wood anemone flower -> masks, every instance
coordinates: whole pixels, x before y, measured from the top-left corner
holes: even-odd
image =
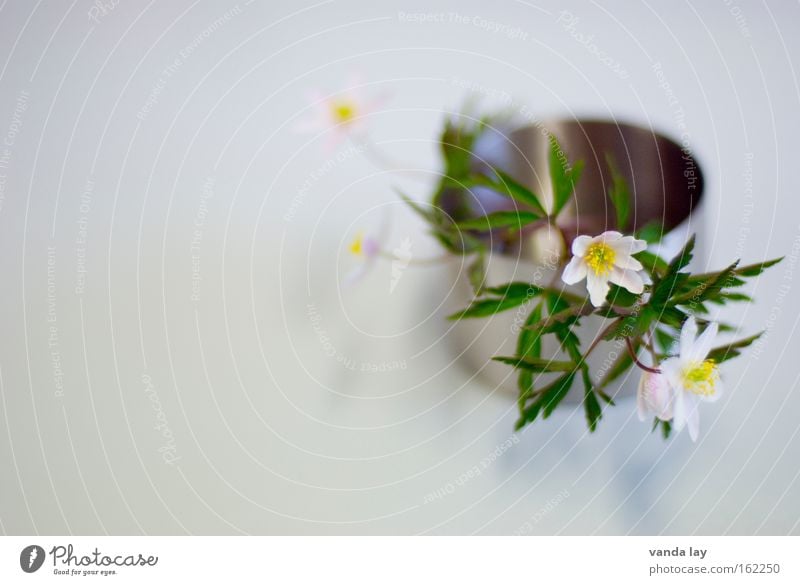
[[[635,294],[641,294],[644,289],[644,282],[642,277],[643,265],[631,256],[646,249],[647,243],[616,231],[607,231],[596,237],[583,235],[576,238],[572,245],[573,257],[564,269],[562,280],[567,284],[575,284],[586,278],[591,304],[597,308],[604,303],[610,287],[609,283],[613,283]]]
[[[699,433],[699,402],[715,402],[721,397],[722,391],[718,365],[712,359],[707,359],[718,333],[718,325],[712,322],[701,335],[697,336],[698,328],[695,318],[688,318],[683,326],[680,334],[679,356],[669,358],[661,363],[660,368],[673,393],[673,425],[676,431],[680,431],[686,425],[692,441],[696,441]]]

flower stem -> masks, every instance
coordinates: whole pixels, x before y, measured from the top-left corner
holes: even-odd
[[[433,265],[445,263],[452,261],[453,257],[450,253],[445,255],[428,258],[415,259],[406,257],[401,257],[391,252],[380,250],[379,255],[383,258],[390,260],[394,260],[406,262],[410,265],[417,265],[421,266],[426,265]]]
[[[661,370],[656,368],[652,368],[641,363],[639,360],[633,347],[633,345],[629,337],[624,337],[626,345],[633,361],[639,368],[645,371],[656,374],[660,374]]]

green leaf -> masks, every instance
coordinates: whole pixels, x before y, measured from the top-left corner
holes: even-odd
[[[529,299],[524,296],[506,296],[506,297],[476,300],[470,306],[463,310],[448,316],[448,319],[453,320],[468,318],[474,318],[485,317],[517,307],[525,302]]]
[[[518,430],[535,420],[540,412],[543,412],[543,417],[547,418],[568,393],[574,380],[575,371],[565,374],[541,390],[536,399],[528,406],[523,411],[514,428]]]
[[[657,255],[646,250],[635,254],[632,256],[639,261],[644,267],[646,271],[655,277],[659,277],[665,275],[669,267],[667,262]]]
[[[575,322],[575,318],[591,312],[593,308],[589,305],[574,305],[553,313],[533,324],[523,326],[526,330],[539,331],[543,334],[553,332],[565,324],[570,325]]]
[[[711,274],[706,280],[702,281],[691,287],[688,291],[681,294],[672,299],[672,303],[677,304],[697,304],[718,297],[722,291],[734,277],[739,260],[738,260],[721,271]]]
[[[626,348],[621,347],[618,356],[605,375],[599,384],[598,389],[605,389],[613,382],[619,378],[629,370],[633,364],[633,360]],[[641,337],[631,339],[635,353],[641,347]]]
[[[541,357],[541,335],[529,329],[530,325],[540,320],[542,312],[542,307],[539,303],[531,312],[528,316],[517,340],[517,356],[522,357],[533,357],[537,358]]]
[[[432,216],[431,210],[425,208],[405,194],[398,190],[396,191],[404,202],[423,219],[427,222],[431,223],[435,223]]]
[[[516,368],[524,369],[535,373],[550,372],[567,372],[577,369],[577,364],[567,361],[560,361],[530,357],[523,358],[519,357],[495,356],[490,359],[513,366]]]
[[[611,184],[608,193],[609,198],[614,206],[616,214],[616,226],[618,230],[624,231],[629,219],[630,214],[631,196],[627,181],[620,171],[610,153],[606,153],[606,161],[611,174]]]
[[[524,358],[540,358],[542,342],[540,334],[528,330],[522,329],[517,340],[517,356]],[[534,377],[532,372],[521,368],[518,375],[518,387],[519,391],[518,404],[521,415],[528,398],[533,393],[533,383]],[[542,305],[538,304],[527,317],[525,324],[528,325],[539,320],[542,313]]]
[[[739,302],[752,302],[753,298],[748,295],[740,293],[736,293],[724,292],[720,296],[724,301]]]
[[[662,353],[666,354],[670,352],[675,344],[676,340],[676,337],[658,326],[654,331],[655,342],[658,350]]]
[[[481,250],[467,269],[467,273],[468,279],[474,291],[475,295],[480,295],[483,289],[486,276],[485,253]]]
[[[594,391],[590,389],[584,391],[584,408],[586,417],[590,432],[594,432],[596,430],[597,424],[602,417],[602,408]]]
[[[583,169],[583,161],[578,161],[570,167],[568,159],[555,136],[551,133],[549,136],[550,147],[549,154],[549,169],[553,192],[554,203],[552,216],[557,216],[569,200],[580,177]]]
[[[548,418],[559,404],[566,396],[570,389],[574,381],[575,371],[572,371],[559,378],[549,386],[542,391],[541,398],[544,418]]]
[[[521,230],[523,226],[530,224],[540,219],[538,215],[530,211],[519,210],[515,211],[497,211],[484,216],[460,221],[455,223],[459,228],[465,230],[472,230],[487,231],[500,228],[512,228],[515,230]]]
[[[654,288],[650,297],[648,304],[659,310],[666,307],[671,297],[679,292],[688,281],[689,277],[688,273],[667,271],[669,272],[664,278],[660,279],[654,284]]]
[[[655,315],[655,319],[659,322],[669,326],[677,330],[681,328],[688,315],[676,307],[662,307]],[[700,307],[700,305],[694,308],[696,312]]]
[[[613,283],[610,285],[609,292],[607,295],[607,301],[609,305],[613,305],[621,307],[631,307],[640,299],[640,295],[635,294]]]
[[[693,252],[695,245],[695,235],[693,234],[689,239],[683,249],[671,261],[668,266],[667,275],[671,275],[677,273],[689,264],[693,256]]]
[[[644,226],[635,232],[635,238],[644,240],[649,244],[659,243],[666,233],[663,224],[657,220],[652,220],[644,225]]]
[[[597,424],[602,417],[602,409],[595,393],[587,362],[582,362],[580,367],[584,386],[584,409],[590,433],[596,430]]]
[[[532,298],[542,293],[542,288],[526,282],[518,281],[514,281],[509,283],[493,287],[488,287],[483,290],[485,294],[509,297],[521,297]]]
[[[738,275],[746,277],[753,277],[758,275],[768,268],[777,264],[785,258],[781,257],[760,263],[746,266],[738,268],[736,272]]]
[[[518,182],[512,177],[500,169],[494,168],[492,170],[498,178],[496,180],[484,175],[480,175],[472,177],[464,181],[464,185],[469,187],[474,186],[480,186],[489,188],[526,206],[530,207],[542,218],[548,216],[539,197],[527,187]]]
[[[763,335],[764,331],[763,331],[756,334],[725,346],[715,348],[708,354],[707,359],[710,359],[717,363],[721,363],[738,356],[742,353],[740,350],[749,346],[757,340]]]
[[[626,337],[636,337],[644,334],[659,317],[659,312],[648,304],[642,306],[638,312],[621,317],[616,325],[605,334],[604,339],[609,340],[618,339]]]
[[[529,405],[521,409],[520,416],[515,425],[514,429],[517,431],[534,421],[537,417],[543,405],[540,399],[535,400]]]
[[[662,431],[662,435],[664,439],[669,438],[671,431],[671,421],[663,421],[657,418],[654,418],[651,432],[653,432],[660,427]]]

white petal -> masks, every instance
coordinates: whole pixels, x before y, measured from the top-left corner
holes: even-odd
[[[673,393],[666,379],[663,375],[643,371],[637,394],[637,404],[640,420],[644,420],[646,414],[651,413],[660,419],[666,421],[672,419],[673,403]]]
[[[617,231],[610,230],[603,233],[595,239],[600,240],[608,244],[612,244],[622,238],[623,238],[623,234]]]
[[[567,284],[574,284],[585,278],[587,274],[587,266],[584,260],[578,256],[574,256],[566,266],[562,274],[562,280]]]
[[[690,350],[690,358],[694,361],[703,361],[711,350],[716,338],[718,331],[718,324],[714,322],[710,324],[700,336],[693,343]]]
[[[637,391],[637,410],[639,421],[646,421],[648,411],[646,403],[645,394],[647,392],[646,385],[646,372],[644,372],[640,379]]]
[[[665,377],[657,375],[660,379],[658,393],[658,410],[657,415],[661,420],[668,421],[672,419],[674,410],[675,394],[672,388],[668,383]]]
[[[628,254],[627,252],[623,253],[617,252],[614,260],[614,264],[619,267],[624,269],[628,269],[636,271],[640,271],[644,268],[642,264],[637,260]]]
[[[625,251],[629,254],[635,254],[643,251],[647,249],[648,245],[645,240],[637,239],[631,236],[627,236],[622,238],[620,242],[615,245],[624,246]]]
[[[696,442],[699,434],[699,401],[689,399],[691,400],[687,400],[687,404],[691,404],[687,413],[687,426],[690,437],[693,442]]]
[[[677,388],[676,390],[673,410],[674,412],[673,425],[677,433],[682,430],[686,423],[688,417],[686,393],[683,389]]]
[[[659,368],[669,384],[676,392],[681,391],[680,385],[681,383],[680,374],[682,367],[681,359],[674,357],[667,359],[660,364]]]
[[[644,240],[635,239],[632,248],[632,253],[634,254],[645,251],[648,247],[648,243]]]
[[[586,252],[593,239],[590,236],[583,235],[576,237],[572,244],[572,248],[571,248],[573,255],[582,257]]]
[[[685,322],[681,330],[680,341],[680,357],[686,360],[691,360],[692,350],[698,330],[697,324],[694,317],[690,317]]]
[[[635,294],[641,294],[644,289],[644,284],[642,278],[637,272],[616,267],[613,267],[609,276],[609,280]]]
[[[607,277],[598,275],[591,271],[587,271],[587,289],[590,296],[590,300],[593,306],[598,307],[603,305],[610,288]]]

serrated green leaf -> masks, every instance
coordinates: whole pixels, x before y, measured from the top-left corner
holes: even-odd
[[[529,329],[530,325],[541,320],[542,308],[540,304],[533,308],[528,316],[518,337],[517,344],[517,355],[520,357],[532,357],[537,358],[541,357],[541,335]]]
[[[721,271],[711,274],[709,278],[696,284],[693,283],[687,292],[683,292],[670,301],[674,304],[696,304],[701,303],[707,300],[712,300],[719,295],[726,286],[729,281],[733,279],[738,264],[738,260]]]
[[[616,214],[616,226],[618,230],[623,231],[627,225],[630,216],[631,194],[627,181],[620,171],[610,153],[606,153],[606,162],[611,173],[611,184],[608,191],[608,195],[614,207]]]
[[[597,424],[602,417],[602,408],[597,398],[591,378],[588,365],[584,361],[580,367],[584,386],[584,410],[590,433],[596,430]]]
[[[484,175],[473,176],[463,181],[463,185],[469,187],[479,186],[488,188],[517,202],[525,206],[529,206],[541,218],[547,217],[547,213],[542,205],[539,197],[527,187],[518,182],[511,176],[499,169],[492,169],[497,178],[494,178]]]
[[[567,361],[560,361],[529,357],[497,356],[490,358],[494,361],[497,361],[518,368],[527,370],[535,373],[550,372],[566,372],[575,370],[577,366],[575,363]]]
[[[485,283],[486,276],[485,255],[483,251],[481,251],[476,256],[468,268],[467,273],[468,279],[476,296],[481,294]]]
[[[656,320],[675,329],[680,329],[687,318],[687,314],[676,307],[662,307],[655,315]],[[701,304],[694,308],[696,312],[701,309]]]
[[[415,212],[423,219],[427,222],[434,223],[430,210],[423,207],[418,203],[402,192],[396,189],[395,190],[404,202]]]
[[[761,337],[764,333],[763,331],[756,334],[727,345],[715,348],[709,352],[707,359],[710,359],[717,363],[721,363],[742,354],[740,350],[749,346]]]
[[[590,432],[594,432],[600,419],[602,418],[602,408],[594,391],[585,391],[584,396],[584,408],[586,417]]]
[[[748,295],[740,293],[735,293],[725,292],[721,294],[721,298],[726,301],[737,302],[752,302],[753,298]]]
[[[626,348],[620,348],[619,355],[608,370],[603,378],[598,385],[597,388],[602,390],[606,388],[630,369],[633,364],[633,360]],[[635,353],[641,347],[641,338],[631,339]]]
[[[646,250],[633,255],[644,267],[646,271],[655,277],[663,276],[668,271],[668,263],[659,256]]]
[[[663,225],[659,220],[654,220],[647,223],[641,228],[635,232],[635,238],[644,240],[649,244],[659,243],[666,233]]]
[[[675,336],[661,328],[657,327],[654,331],[655,342],[658,350],[662,353],[666,354],[670,352],[675,344],[676,341]]]
[[[682,250],[669,263],[667,271],[667,275],[671,275],[677,273],[689,264],[693,256],[693,252],[695,245],[695,235],[693,234],[689,239]]]
[[[541,358],[541,349],[542,343],[541,336],[537,333],[523,329],[520,332],[517,342],[517,356],[525,358]],[[518,405],[521,415],[527,400],[533,391],[534,373],[528,370],[520,369],[518,376],[518,386],[519,392],[518,401]],[[539,320],[542,313],[542,304],[537,304],[531,311],[526,320],[525,324],[528,325]]]
[[[544,390],[541,395],[543,417],[548,418],[559,404],[566,396],[570,389],[574,381],[575,371],[573,370],[559,378]]]
[[[661,308],[666,307],[671,297],[679,292],[687,282],[689,277],[688,273],[678,272],[669,272],[666,276],[659,280],[655,284],[648,303],[652,306],[660,310]]]
[[[530,283],[519,281],[515,281],[501,285],[492,287],[486,287],[483,294],[510,297],[522,297],[533,298],[542,293],[542,289],[539,287]]]
[[[640,295],[635,294],[615,284],[611,283],[606,299],[608,304],[623,307],[631,307],[640,299]]]
[[[517,307],[526,302],[527,297],[500,297],[502,298],[482,299],[474,301],[470,306],[463,310],[450,315],[446,318],[450,320],[455,320],[467,318],[476,318],[485,317]]]
[[[549,168],[554,200],[553,211],[552,215],[557,216],[569,200],[581,176],[584,164],[583,161],[576,161],[571,167],[566,154],[561,147],[556,137],[551,133],[549,136],[550,147],[549,152]]]
[[[534,222],[541,218],[535,213],[530,211],[520,210],[515,211],[499,211],[480,217],[468,219],[456,222],[456,225],[463,230],[471,230],[488,231],[493,229],[506,228],[511,228],[515,230],[521,230],[524,226]]]
[[[570,325],[574,322],[575,318],[591,312],[592,307],[588,305],[574,305],[553,313],[533,324],[524,326],[524,328],[533,331],[539,331],[543,334],[553,332],[558,329],[563,325]]]
[[[738,268],[736,272],[738,275],[746,277],[753,277],[759,275],[768,268],[777,264],[782,261],[785,257],[780,257],[760,263],[746,266]]]

